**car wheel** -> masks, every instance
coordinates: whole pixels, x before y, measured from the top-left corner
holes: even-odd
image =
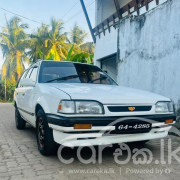
[[[15,107],[15,119],[16,127],[18,130],[22,130],[26,128],[25,127],[26,123],[24,119],[23,120],[19,112],[17,107]]]
[[[39,150],[41,154],[46,156],[51,155],[56,153],[58,148],[58,144],[54,142],[53,138],[53,134],[52,129],[49,128],[46,118],[46,116],[43,110],[41,109],[40,109],[37,114],[36,127],[36,135],[38,147],[38,151]]]
[[[150,140],[146,140],[144,141],[139,141],[127,143],[131,146],[134,147],[134,146],[139,147],[140,146],[141,147]]]

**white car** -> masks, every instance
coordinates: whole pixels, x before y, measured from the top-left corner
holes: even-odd
[[[120,143],[125,142],[145,142],[148,140],[166,137],[170,129],[176,118],[172,101],[168,98],[148,92],[120,86],[99,68],[93,65],[69,62],[49,61],[39,61],[24,72],[18,83],[14,93],[15,109],[15,117],[17,129],[24,129],[27,122],[36,128],[37,141],[39,151],[44,155],[48,155],[57,150],[58,144],[70,147],[92,145],[103,145]]]

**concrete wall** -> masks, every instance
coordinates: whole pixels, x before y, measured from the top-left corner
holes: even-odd
[[[180,0],[168,0],[168,1],[152,10],[151,11],[140,16],[139,17],[127,18],[121,21],[120,26],[120,32],[119,36],[120,40],[120,61],[118,65],[118,75],[117,80],[120,85],[147,90],[164,95],[173,99],[176,103],[180,102]]]

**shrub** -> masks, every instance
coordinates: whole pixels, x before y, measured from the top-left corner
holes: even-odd
[[[14,92],[16,85],[16,83],[11,81],[6,81],[6,98],[5,95],[5,81],[2,81],[0,85],[0,102],[12,102],[13,100]]]

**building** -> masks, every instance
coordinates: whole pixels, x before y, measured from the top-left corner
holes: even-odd
[[[177,105],[180,100],[180,41],[180,4],[179,0],[96,0],[96,14],[95,27],[91,29],[89,25],[95,44],[95,64],[99,66],[115,79],[119,85],[142,89],[150,91],[164,95],[174,100]]]

